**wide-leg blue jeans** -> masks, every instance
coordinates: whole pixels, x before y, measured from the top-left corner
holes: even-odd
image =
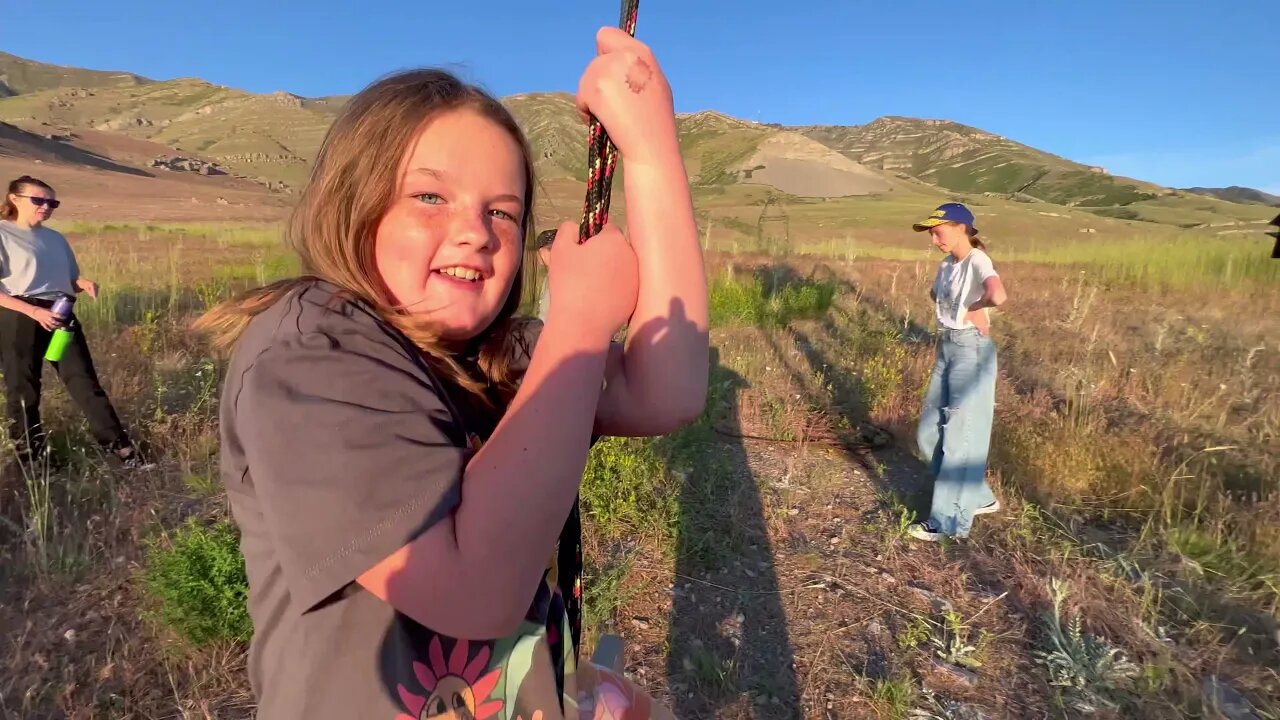
[[[994,342],[973,328],[957,330],[942,328],[936,347],[937,357],[926,395],[917,431],[917,442],[922,457],[929,463],[934,482],[929,525],[950,537],[965,537],[969,534],[976,509],[993,502],[995,498],[985,479],[994,413],[997,366],[997,354]]]

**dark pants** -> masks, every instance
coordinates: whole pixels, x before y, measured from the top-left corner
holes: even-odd
[[[9,434],[23,456],[32,456],[44,448],[45,433],[41,423],[39,406],[41,393],[44,356],[52,334],[26,315],[0,307],[0,370],[3,374],[6,411]],[[129,441],[116,413],[97,377],[86,339],[77,321],[72,326],[74,336],[67,346],[60,361],[52,364],[71,397],[87,417],[92,433],[99,444],[111,450],[127,446]]]

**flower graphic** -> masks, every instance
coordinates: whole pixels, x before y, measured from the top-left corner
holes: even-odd
[[[429,666],[417,661],[412,665],[415,676],[428,695],[424,697],[413,693],[402,685],[397,686],[402,703],[410,714],[400,714],[396,720],[484,720],[498,714],[503,709],[503,700],[489,700],[489,695],[497,686],[501,669],[496,669],[481,678],[490,658],[490,647],[482,646],[474,658],[470,658],[470,643],[464,639],[457,641],[446,664],[439,636],[435,636],[429,648]]]

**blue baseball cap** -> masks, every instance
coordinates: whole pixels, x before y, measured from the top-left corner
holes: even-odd
[[[954,222],[966,225],[973,233],[977,234],[977,229],[974,225],[974,214],[961,203],[946,203],[939,206],[924,220],[913,224],[913,230],[918,231],[924,231],[947,222]]]

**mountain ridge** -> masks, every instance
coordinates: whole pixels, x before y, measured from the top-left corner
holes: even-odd
[[[988,131],[947,119],[884,115],[862,125],[785,125],[738,118],[712,108],[676,114],[680,145],[692,187],[702,197],[732,196],[754,204],[771,194],[798,202],[863,196],[887,197],[898,191],[977,202],[990,197],[1021,204],[1061,206],[1106,218],[1196,228],[1256,222],[1254,204],[1240,204],[1235,196],[1187,191],[1111,174]],[[306,181],[312,161],[332,120],[350,96],[307,97],[283,90],[259,94],[195,78],[156,80],[131,73],[52,66],[0,52],[0,77],[9,96],[0,97],[0,121],[9,124],[8,156],[22,158],[18,145],[40,139],[40,152],[52,162],[74,162],[85,153],[54,152],[47,140],[81,148],[91,156],[80,164],[100,172],[105,165],[92,157],[128,146],[134,155],[102,157],[103,162],[126,162],[143,171],[155,166],[186,171],[211,165],[274,192],[293,193]],[[582,183],[586,177],[585,128],[577,113],[572,92],[520,92],[499,98],[518,120],[530,142],[539,179],[549,183]],[[139,155],[143,147],[156,152],[156,158]],[[626,176],[624,163],[615,182]]]
[[[1253,188],[1233,185],[1220,188],[1204,187],[1181,188],[1182,191],[1242,204],[1257,204],[1269,207],[1280,207],[1280,196]]]
[[[148,78],[129,72],[113,70],[96,70],[45,63],[23,58],[0,50],[0,98],[13,96],[56,87],[83,87],[90,88],[126,84],[135,85],[153,82]]]

